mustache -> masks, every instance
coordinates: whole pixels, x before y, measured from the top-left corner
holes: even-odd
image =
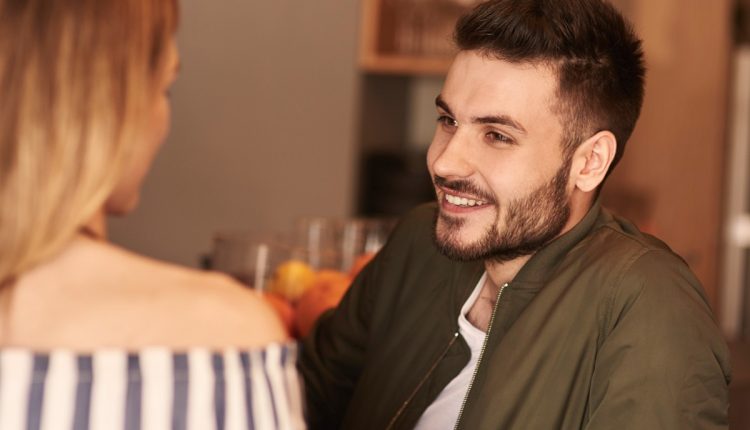
[[[495,199],[492,194],[487,192],[468,180],[461,179],[455,180],[449,180],[441,176],[435,175],[432,180],[436,186],[459,193],[470,194],[478,197],[482,200],[488,203],[496,203]]]

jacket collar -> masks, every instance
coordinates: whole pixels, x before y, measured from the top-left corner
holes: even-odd
[[[570,230],[552,241],[534,254],[520,270],[512,282],[514,287],[522,287],[526,286],[530,287],[539,286],[545,282],[564,256],[584,239],[593,229],[598,223],[602,210],[599,202],[597,199],[582,220]]]

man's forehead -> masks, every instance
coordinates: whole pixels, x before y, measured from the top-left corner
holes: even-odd
[[[552,107],[557,101],[557,76],[552,68],[543,64],[513,63],[500,59],[489,57],[475,51],[463,51],[457,55],[447,77],[440,96],[443,101],[461,114],[469,116],[481,116],[500,113],[498,109],[515,111],[519,114],[541,110],[552,113]]]

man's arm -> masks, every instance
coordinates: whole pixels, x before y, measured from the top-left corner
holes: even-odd
[[[339,427],[359,375],[364,365],[368,341],[369,319],[371,312],[372,300],[368,295],[368,284],[377,261],[372,261],[358,276],[337,308],[323,314],[312,331],[303,341],[298,367],[303,377],[305,389],[307,422],[311,429],[334,429]]]
[[[598,352],[590,394],[587,430],[612,429],[728,429],[728,403],[729,357],[726,345],[715,323],[698,283],[685,265],[672,255],[664,251],[651,251],[638,258],[614,288],[609,321],[602,329],[604,339]]]

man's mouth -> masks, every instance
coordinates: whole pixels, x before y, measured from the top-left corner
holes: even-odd
[[[445,192],[444,197],[445,201],[455,206],[462,207],[474,207],[483,206],[488,204],[487,202],[482,200],[464,197],[449,194]]]

